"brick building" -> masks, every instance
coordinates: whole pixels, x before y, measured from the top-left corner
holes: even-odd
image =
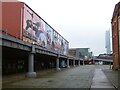
[[[113,50],[113,69],[116,70],[120,69],[120,2],[116,4],[114,10],[111,22],[112,28],[112,44],[113,48],[112,46]]]

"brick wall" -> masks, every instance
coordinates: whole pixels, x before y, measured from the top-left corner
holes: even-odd
[[[112,20],[111,25],[112,23],[112,42],[113,56],[113,69],[115,69],[115,70],[120,68],[119,61],[119,36],[118,23],[118,18],[120,15],[120,11],[119,13],[120,9],[120,2],[117,4],[116,4],[113,14]]]

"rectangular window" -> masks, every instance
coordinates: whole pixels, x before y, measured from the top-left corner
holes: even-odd
[[[120,64],[120,15],[118,18],[118,24],[119,36],[118,35],[119,39],[119,43],[118,41],[119,45],[119,66]]]

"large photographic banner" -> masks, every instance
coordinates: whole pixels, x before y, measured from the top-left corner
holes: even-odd
[[[24,22],[23,26],[24,30],[24,36],[23,40],[28,42],[32,43],[45,47],[47,46],[47,40],[45,28],[45,22],[44,21],[39,18],[41,17],[39,17],[31,10],[25,5],[24,8]]]
[[[59,52],[65,55],[68,51],[67,52],[68,48],[67,50],[68,46],[68,42],[63,38],[62,37],[62,36],[52,28],[35,13],[28,7],[25,4],[24,6],[24,15],[23,30],[24,28],[23,33],[24,31],[23,36],[23,41],[35,44],[46,48],[52,50]]]
[[[47,43],[47,47],[48,49],[52,49],[52,45],[53,37],[53,29],[49,27],[51,26],[48,26],[46,23],[45,26],[46,38],[47,42],[45,43]]]

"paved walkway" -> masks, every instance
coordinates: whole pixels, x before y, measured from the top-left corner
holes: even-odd
[[[108,79],[112,84],[112,85],[118,89],[119,90],[120,90],[120,70],[116,71],[109,69],[103,69],[102,71],[104,72]]]
[[[17,81],[12,83],[12,82],[8,84],[4,84],[3,87],[4,88],[87,88],[84,90],[90,90],[90,88],[94,89],[95,88],[106,88],[107,90],[111,89],[109,90],[115,90],[113,86],[110,83],[102,71],[102,69],[109,69],[109,66],[103,65],[84,65],[86,66],[81,66],[68,69],[63,69],[65,70],[49,73],[45,74],[47,75],[39,76],[39,75],[38,73],[38,77],[33,79],[34,78],[22,80],[21,81]],[[107,89],[108,88],[110,89]]]
[[[113,88],[115,88],[108,80],[107,78],[101,69],[95,69],[94,76],[92,82],[91,88],[110,88],[112,90],[116,90]]]
[[[38,76],[39,77],[32,79],[34,78],[23,80],[21,80],[16,82],[5,84],[4,83],[3,88],[90,88],[93,76],[94,76],[94,68],[96,68],[92,65],[90,66],[89,64],[88,66],[72,67],[74,68],[67,69],[60,71],[54,72],[40,77]]]

